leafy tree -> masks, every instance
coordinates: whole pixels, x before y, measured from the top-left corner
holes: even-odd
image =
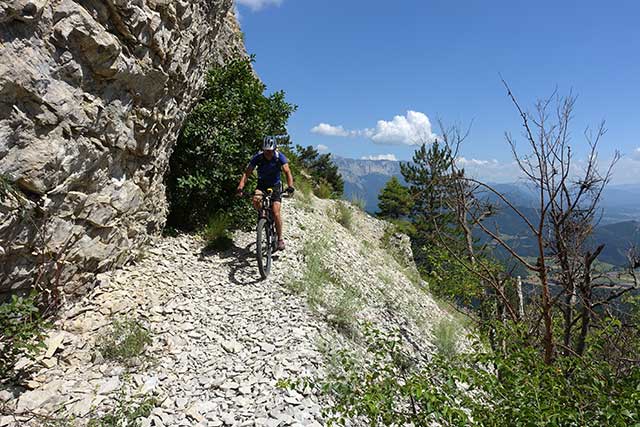
[[[382,218],[389,219],[399,219],[409,214],[411,210],[413,203],[409,190],[401,184],[397,177],[393,176],[392,177],[381,191],[378,197],[379,203],[378,205],[380,210],[377,215]]]
[[[254,214],[247,200],[237,199],[234,194],[238,179],[249,159],[259,148],[259,143],[265,135],[285,133],[287,120],[297,107],[286,102],[284,92],[278,91],[268,96],[264,94],[266,87],[252,72],[252,58],[235,60],[226,65],[213,67],[207,74],[207,84],[201,100],[186,120],[170,161],[170,170],[167,181],[169,206],[168,226],[192,231],[206,224],[211,216],[227,213],[233,219],[232,228],[250,225]]]

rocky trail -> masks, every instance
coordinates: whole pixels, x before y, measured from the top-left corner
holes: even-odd
[[[34,364],[35,372],[27,384],[28,390],[6,390],[0,392],[0,401],[17,415],[0,417],[0,427],[19,425],[82,425],[113,411],[120,401],[132,403],[153,395],[157,403],[150,416],[142,420],[142,426],[189,426],[254,425],[258,426],[323,425],[319,396],[301,394],[280,388],[277,380],[316,375],[323,369],[322,341],[346,341],[326,321],[326,314],[310,308],[304,294],[294,293],[289,285],[303,276],[305,242],[330,238],[330,250],[324,254],[336,274],[358,289],[357,318],[402,325],[414,342],[428,348],[428,338],[415,331],[424,330],[424,321],[443,317],[443,312],[428,298],[416,298],[416,291],[403,270],[394,270],[389,258],[373,244],[383,231],[381,222],[356,210],[353,233],[332,220],[333,202],[316,200],[311,207],[292,202],[283,211],[287,232],[287,250],[278,254],[269,279],[260,281],[254,254],[254,233],[237,233],[231,248],[223,252],[207,251],[202,240],[195,236],[164,237],[148,248],[136,263],[100,276],[97,286],[87,297],[65,308],[47,340],[47,348]],[[102,358],[97,343],[114,319],[139,319],[149,330],[152,341],[144,357],[130,367]],[[408,316],[390,309],[391,304],[407,308],[419,304],[413,311],[422,317]],[[381,287],[382,273],[394,280]]]
[[[124,386],[130,394],[154,394],[161,403],[143,425],[169,426],[178,425],[318,425],[320,409],[316,398],[282,390],[276,386],[277,380],[286,377],[312,374],[322,363],[320,354],[315,350],[319,324],[311,316],[302,298],[289,294],[282,286],[285,272],[297,265],[296,252],[293,248],[278,255],[272,276],[267,281],[260,281],[254,256],[254,234],[239,233],[231,249],[220,253],[207,252],[202,242],[191,235],[162,239],[140,263],[101,277],[102,283],[84,300],[67,311],[59,323],[60,329],[49,341],[51,357],[42,361],[52,366],[38,373],[30,383],[35,389],[22,394],[17,401],[17,412],[32,411],[50,416],[60,410],[81,419],[113,408],[113,399]],[[154,342],[148,351],[152,359],[148,365],[133,369],[130,384],[124,384],[124,367],[95,360],[92,342],[98,331],[106,326],[110,319],[119,317],[141,318],[149,325]],[[5,416],[0,425],[11,425],[15,421]],[[31,425],[39,425],[43,418],[34,418]]]

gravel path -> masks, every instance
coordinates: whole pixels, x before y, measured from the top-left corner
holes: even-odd
[[[29,411],[49,415],[57,413],[56,418],[78,417],[73,423],[80,425],[111,410],[115,404],[114,399],[123,389],[128,399],[144,395],[155,395],[161,403],[142,424],[147,426],[200,425],[206,426],[239,425],[273,426],[284,425],[321,425],[320,408],[316,396],[305,396],[276,387],[279,379],[313,374],[322,365],[322,356],[315,348],[324,325],[311,315],[302,298],[288,293],[283,285],[286,272],[300,267],[295,243],[274,261],[272,277],[260,282],[254,254],[254,233],[238,233],[230,250],[219,253],[207,252],[200,240],[192,236],[161,239],[138,264],[100,277],[102,282],[89,297],[73,306],[63,315],[49,341],[51,356],[38,361],[44,366],[28,384],[34,388],[8,404],[16,406],[18,413]],[[153,343],[148,351],[153,359],[129,370],[95,356],[94,341],[113,318],[139,318],[151,328]],[[0,418],[0,426],[15,425],[13,417]],[[41,425],[42,419],[22,418],[29,425]],[[127,371],[131,372],[131,379],[125,380]]]
[[[255,233],[236,233],[232,247],[224,252],[206,251],[202,239],[188,235],[158,239],[135,264],[100,276],[96,288],[86,297],[63,310],[46,343],[47,348],[32,365],[34,373],[24,390],[0,390],[0,405],[21,416],[0,416],[0,427],[19,425],[43,426],[45,417],[62,425],[82,426],[118,408],[118,402],[139,402],[153,395],[159,403],[141,426],[251,426],[323,425],[318,395],[303,395],[277,387],[278,380],[323,374],[325,359],[318,349],[354,345],[328,323],[347,288],[354,297],[345,318],[355,326],[364,319],[382,328],[401,330],[413,350],[424,356],[431,351],[430,335],[433,326],[447,315],[425,292],[425,283],[416,278],[415,267],[402,261],[412,257],[406,236],[384,243],[385,223],[349,206],[353,217],[349,228],[336,222],[337,202],[315,199],[308,201],[295,200],[284,206],[287,249],[278,255],[269,278],[261,282],[255,259]],[[132,368],[101,358],[98,342],[114,319],[139,319],[151,331],[152,344]],[[312,313],[305,296],[289,292],[290,282],[305,279],[305,242],[322,242],[314,256],[331,271],[332,281],[318,285],[323,302]]]

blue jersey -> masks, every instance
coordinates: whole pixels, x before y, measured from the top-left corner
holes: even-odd
[[[281,167],[288,163],[286,156],[280,152],[276,150],[271,160],[266,159],[263,152],[260,152],[253,156],[248,166],[253,169],[257,167],[258,177],[258,187],[263,189],[275,187],[281,185]]]

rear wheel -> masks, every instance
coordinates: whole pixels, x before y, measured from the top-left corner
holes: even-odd
[[[261,277],[264,279],[269,275],[272,260],[271,239],[268,221],[266,218],[262,218],[258,221],[257,230],[257,239],[256,241],[257,245],[256,250],[257,254],[258,266]]]

